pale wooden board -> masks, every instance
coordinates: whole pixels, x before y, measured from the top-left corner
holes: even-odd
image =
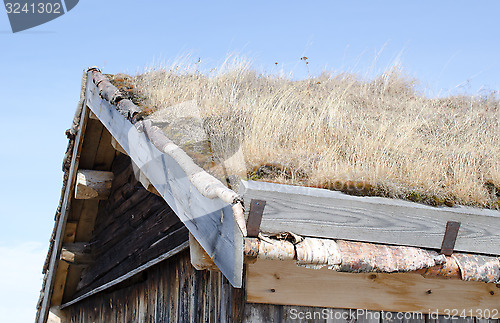
[[[114,160],[115,154],[115,150],[111,144],[111,140],[112,136],[106,128],[103,129],[99,143],[99,146],[95,155],[94,165],[92,169],[99,170],[109,171]]]
[[[261,225],[261,231],[274,233],[289,231],[299,235],[401,245],[440,249],[447,221],[460,221],[461,225],[455,247],[459,251],[500,255],[500,235],[497,230],[500,226],[500,211],[464,207],[434,207],[400,200],[378,197],[360,197],[347,195],[340,192],[321,189],[251,181],[241,181],[240,192],[245,200],[245,205],[249,205],[251,199],[264,199],[266,203]]]
[[[181,166],[170,156],[161,152],[141,133],[112,106],[106,101],[100,98],[98,90],[89,77],[89,81],[87,85],[87,104],[112,135],[146,176],[180,219],[206,251],[210,255],[214,258],[215,263],[233,286],[240,287],[242,283],[243,253],[242,249],[243,243],[242,235],[234,220],[231,206],[219,199],[210,199],[203,196],[190,182]]]
[[[75,241],[76,232],[77,228],[77,223],[75,222],[70,222],[68,221],[66,225],[65,232],[65,234],[63,238],[63,242],[66,243],[71,243]]]
[[[93,169],[94,163],[104,127],[102,125],[98,120],[89,119],[86,126],[85,135],[81,151],[79,156],[78,169]]]
[[[55,274],[54,283],[51,300],[51,306],[56,306],[61,304],[66,284],[66,279],[69,268],[69,264],[65,261],[59,260],[58,262],[57,269]]]
[[[57,305],[61,304],[66,286],[66,279],[69,269],[69,264],[63,261],[59,261],[56,272],[54,282],[54,287],[52,291],[52,296],[51,305]],[[77,223],[71,222],[67,222],[65,228],[65,232],[62,237],[63,243],[70,243],[75,241],[76,232],[77,228]]]
[[[84,200],[83,206],[79,217],[75,240],[77,242],[88,242],[92,237],[92,232],[94,228],[94,224],[97,216],[98,208],[99,204],[99,200]]]
[[[427,279],[417,274],[398,273],[392,274],[365,274],[339,273],[325,268],[318,270],[299,267],[292,261],[281,261],[259,260],[255,263],[247,265],[247,278],[246,283],[247,301],[253,303],[264,303],[275,304],[373,310],[432,313],[447,314],[446,309],[455,309],[468,311],[476,317],[481,311],[488,308],[491,312],[500,313],[500,288],[495,285],[477,282],[468,282],[459,280]]]

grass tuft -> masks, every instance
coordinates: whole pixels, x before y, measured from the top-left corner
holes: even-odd
[[[417,91],[417,82],[406,75],[398,66],[368,81],[350,73],[326,73],[303,80],[294,80],[288,77],[258,74],[244,62],[233,64],[227,62],[221,67],[202,74],[197,67],[198,62],[191,66],[151,69],[135,78],[135,86],[151,111],[180,104],[187,101],[196,102],[216,158],[226,160],[236,153],[241,153],[247,178],[333,189],[361,195],[381,195],[435,205],[465,204],[498,209],[500,186],[500,101],[495,94],[479,96],[457,95],[441,98],[429,98]]]

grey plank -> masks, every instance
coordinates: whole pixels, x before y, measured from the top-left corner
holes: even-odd
[[[426,315],[420,312],[388,312],[382,311],[381,314],[381,322],[384,323],[425,323],[426,321]]]
[[[355,322],[362,323],[377,323],[381,322],[382,313],[378,311],[362,310],[356,310]]]
[[[476,318],[476,323],[498,323],[500,320],[500,319],[490,318]],[[488,312],[490,313],[483,313],[485,314],[489,317],[499,317],[499,313],[494,313]]]
[[[265,304],[247,303],[245,306],[245,311],[244,315],[243,322],[247,323],[276,322],[283,322],[282,306],[269,304]]]
[[[87,104],[112,135],[125,150],[134,162],[148,178],[176,214],[201,245],[213,258],[215,263],[221,271],[234,287],[241,287],[242,281],[243,259],[243,236],[234,220],[231,205],[226,203],[219,199],[209,199],[204,196],[192,185],[182,167],[170,156],[158,150],[147,138],[145,134],[140,132],[113,107],[106,101],[101,99],[97,88],[89,77],[87,88]]]
[[[454,250],[475,253],[500,254],[500,236],[497,231],[500,226],[500,211],[467,207],[434,207],[406,201],[377,197],[360,197],[347,195],[340,192],[321,189],[251,181],[241,181],[240,192],[248,206],[251,199],[262,199],[267,201],[261,225],[261,231],[274,233],[288,231],[307,236],[352,240],[440,249],[447,221],[460,221],[461,225]]]

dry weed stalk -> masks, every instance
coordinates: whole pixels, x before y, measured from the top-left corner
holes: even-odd
[[[333,74],[324,73],[317,77],[299,81],[254,72],[245,64],[224,68],[204,74],[193,68],[158,68],[149,70],[136,78],[136,86],[151,108],[172,106],[190,100],[195,100],[203,117],[204,125],[216,154],[225,158],[241,147],[249,176],[284,183],[331,188],[339,183],[369,183],[369,191],[375,194],[438,204],[448,200],[461,204],[498,208],[498,191],[500,187],[500,102],[494,94],[483,96],[451,96],[444,98],[428,98],[416,91],[416,83],[396,67],[372,80],[366,81],[352,74]],[[270,172],[261,172],[264,164]]]

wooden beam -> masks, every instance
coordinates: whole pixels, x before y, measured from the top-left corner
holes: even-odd
[[[48,314],[47,323],[63,323],[67,322],[67,318],[65,313],[62,311],[57,308],[59,307],[51,307]]]
[[[76,253],[69,251],[65,249],[62,249],[61,254],[61,259],[71,265],[80,266],[87,266],[93,263],[93,261],[91,255],[81,254]]]
[[[90,253],[91,249],[90,247],[90,243],[86,242],[75,242],[73,243],[65,243],[63,244],[62,249],[64,249],[68,251],[81,254],[86,253]]]
[[[190,257],[191,263],[196,270],[214,270],[219,271],[217,267],[213,261],[197,241],[191,233],[189,235],[189,239]]]
[[[104,200],[108,198],[110,193],[112,183],[114,176],[112,172],[105,171],[87,170],[78,170],[77,175],[77,179],[75,191],[75,199],[93,199]]]
[[[158,192],[154,186],[149,180],[147,177],[133,161],[132,160],[132,164],[133,172],[135,177],[142,185],[146,190],[158,196],[162,197],[162,195]]]
[[[447,221],[459,221],[461,225],[455,245],[455,251],[500,255],[500,236],[497,231],[500,226],[500,211],[467,207],[434,207],[406,201],[379,197],[362,197],[347,195],[341,192],[322,189],[252,181],[241,181],[240,194],[244,197],[245,205],[250,205],[251,199],[261,199],[267,201],[261,224],[261,231],[271,233],[288,232],[311,237],[328,238],[439,249],[441,248]]]
[[[97,116],[91,111],[90,111],[89,115],[89,119],[96,120],[98,120]]]
[[[56,306],[61,304],[63,297],[65,287],[66,283],[66,276],[69,268],[69,264],[65,261],[59,260],[56,271],[54,274],[54,283],[51,296],[51,301],[50,306]]]
[[[65,244],[73,242],[75,239],[76,232],[77,228],[77,223],[68,221],[66,225],[65,232],[63,240],[64,245]]]
[[[128,155],[124,148],[118,143],[114,137],[111,137],[111,144],[113,148],[117,151],[126,155]]]
[[[86,243],[79,242],[81,243],[73,243],[63,244],[60,257],[62,260],[72,265],[83,266],[91,264],[93,261],[92,256],[90,253],[90,246]]]
[[[90,108],[146,176],[180,219],[214,261],[234,287],[241,287],[242,283],[243,261],[243,237],[239,227],[234,218],[232,205],[219,198],[209,198],[205,196],[193,184],[188,177],[182,165],[169,154],[159,151],[149,140],[144,133],[140,132],[111,105],[99,96],[99,90],[90,80],[87,84],[87,103]],[[209,175],[202,172],[198,176]]]
[[[324,268],[318,270],[299,267],[292,261],[281,261],[259,260],[255,263],[247,265],[247,301],[251,303],[260,303],[358,309],[364,309],[380,311],[413,312],[449,314],[449,309],[458,310],[457,317],[463,311],[469,316],[479,316],[482,314],[500,316],[500,288],[494,284],[456,280],[426,279],[420,275],[404,273],[384,274],[377,273],[365,274],[341,273]],[[483,310],[488,309],[488,314]]]
[[[89,119],[87,122],[84,140],[82,146],[81,150],[81,154],[79,157],[79,169],[94,169],[94,162],[96,158],[96,152],[99,146],[100,141],[102,134],[104,128],[102,124],[99,120]]]

